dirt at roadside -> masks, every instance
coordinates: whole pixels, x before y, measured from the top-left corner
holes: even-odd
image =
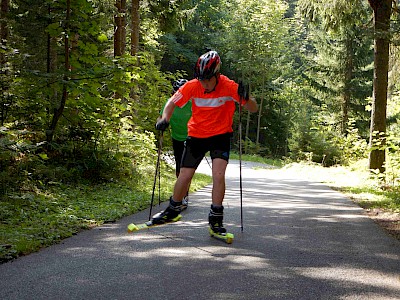
[[[382,209],[376,208],[372,209],[366,209],[364,210],[367,215],[372,219],[381,227],[391,235],[400,241],[400,215],[399,213],[389,212]]]

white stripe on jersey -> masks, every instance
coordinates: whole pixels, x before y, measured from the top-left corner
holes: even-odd
[[[172,101],[175,103],[179,101],[183,96],[178,90],[172,97]]]
[[[225,104],[226,102],[231,101],[235,101],[234,98],[227,96],[223,97],[213,98],[195,98],[193,99],[196,106],[201,107],[219,107]]]

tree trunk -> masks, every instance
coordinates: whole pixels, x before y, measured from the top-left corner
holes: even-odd
[[[4,49],[7,43],[9,33],[8,26],[6,19],[9,9],[9,0],[1,0],[0,15],[0,44],[3,48]],[[5,53],[1,52],[0,55],[0,65],[3,69],[5,62],[6,64],[6,57]]]
[[[132,20],[131,25],[132,25],[131,38],[131,55],[134,56],[138,53],[139,49],[139,43],[140,21],[140,17],[139,8],[140,0],[132,0],[132,5],[131,16]]]
[[[388,86],[388,74],[389,52],[389,32],[392,0],[368,0],[374,12],[374,29],[375,33],[374,52],[374,69],[373,92],[373,99],[370,132],[370,145],[372,148],[369,158],[369,169],[377,169],[381,172],[385,171],[384,162],[385,164],[386,124],[387,90]]]
[[[114,56],[121,56],[125,53],[126,45],[126,0],[117,0],[115,5],[117,8],[117,13],[114,17],[115,24],[114,41]]]
[[[259,106],[258,116],[257,127],[257,131],[256,142],[257,148],[259,145],[259,141],[260,133],[261,127],[260,129],[261,124],[261,120],[262,112],[263,103],[265,95],[265,77],[263,74],[263,78],[262,93],[261,100]]]
[[[351,88],[353,76],[353,70],[354,66],[353,59],[353,41],[352,37],[348,35],[346,41],[346,57],[344,75],[344,86],[342,96],[342,110],[341,133],[345,135],[347,134],[348,121],[349,119],[348,114],[351,96]]]
[[[8,85],[9,77],[9,73],[7,69],[7,58],[6,53],[0,51],[0,63],[1,87],[1,92],[2,98],[0,102],[1,107],[0,110],[0,124],[3,125],[7,116],[8,110],[9,105],[11,100],[6,97],[7,92],[9,88],[9,83]],[[3,50],[6,49],[7,42],[9,35],[8,24],[6,19],[9,9],[9,0],[1,0],[0,9],[0,45]]]
[[[55,37],[51,37],[51,35],[47,33],[47,73],[50,74],[55,73],[57,69],[58,56],[57,55],[57,38]],[[50,115],[54,106],[53,102],[54,103],[58,103],[58,91],[56,85],[53,85],[52,92],[48,95],[49,105],[48,109],[47,110],[47,116],[50,121]],[[51,6],[49,4],[48,9],[48,15],[51,16],[52,10]],[[48,21],[49,26],[50,25],[52,21],[49,17]]]
[[[248,110],[247,112],[246,127],[245,131],[245,135],[244,139],[245,143],[245,153],[248,154],[249,154],[249,143],[246,142],[249,140],[249,132],[250,122],[251,114]]]
[[[246,124],[244,140],[245,142],[245,154],[248,154],[249,152],[249,144],[247,142],[249,139],[249,132],[250,124],[251,114],[248,110],[247,113],[247,115]],[[251,91],[251,87],[249,84],[249,91]]]
[[[66,3],[67,7],[66,14],[66,24],[64,40],[64,51],[65,61],[64,65],[65,69],[65,74],[63,79],[64,81],[62,93],[62,97],[60,103],[54,108],[52,120],[48,129],[46,132],[46,138],[47,142],[52,142],[54,135],[55,130],[57,126],[59,120],[62,115],[68,96],[67,83],[69,79],[68,73],[70,70],[70,65],[69,58],[70,54],[69,45],[69,36],[68,38],[69,32],[70,21],[71,5],[71,0],[67,0]]]

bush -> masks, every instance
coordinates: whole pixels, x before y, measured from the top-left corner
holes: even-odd
[[[149,172],[153,173],[153,169],[148,167],[153,165],[157,155],[155,147],[155,138],[153,133],[122,130],[119,135],[104,135],[100,137],[103,147],[96,147],[97,143],[92,140],[77,143],[76,140],[68,140],[63,136],[51,144],[37,143],[32,142],[38,134],[31,133],[22,135],[18,132],[3,128],[0,134],[0,195],[23,190],[32,190],[43,185],[61,183],[78,183],[83,181],[89,183],[97,183],[115,181],[141,177]]]
[[[43,145],[42,143],[35,144],[29,140],[33,134],[32,132],[24,131],[13,131],[3,127],[0,130],[0,193],[2,196],[17,189],[23,188],[27,189],[30,184],[33,168],[42,163],[42,153],[40,152]]]
[[[352,122],[350,122],[346,135],[344,135],[339,132],[331,125],[321,125],[313,127],[305,134],[301,135],[302,140],[296,143],[292,143],[294,146],[291,153],[291,158],[298,161],[303,160],[320,163],[324,166],[330,166],[338,164],[347,165],[366,157],[368,153],[368,145],[366,141],[359,136],[358,129],[354,127]]]

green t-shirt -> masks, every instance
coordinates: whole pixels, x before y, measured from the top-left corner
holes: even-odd
[[[179,107],[175,107],[175,108],[172,115],[170,120],[171,132],[171,137],[176,140],[181,141],[182,141],[186,140],[188,133],[187,124],[192,115],[191,102],[189,101],[188,103],[181,108]],[[161,115],[164,109],[164,107],[161,113]]]

